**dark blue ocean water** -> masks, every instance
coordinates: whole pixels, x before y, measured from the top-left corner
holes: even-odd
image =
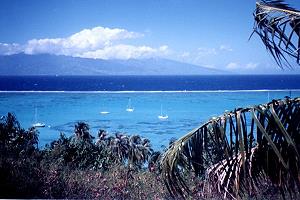
[[[208,76],[0,76],[0,91],[186,91],[194,91],[198,90],[202,91],[215,90],[271,90],[300,89],[300,75],[225,75],[227,76],[218,75],[214,76],[210,75]]]

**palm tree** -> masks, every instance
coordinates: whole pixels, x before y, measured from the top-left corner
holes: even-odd
[[[141,168],[144,163],[148,161],[148,159],[152,153],[153,150],[151,148],[150,140],[143,138],[142,138],[138,135],[132,135],[129,139],[129,146],[128,157],[129,165],[130,167],[134,167]]]
[[[86,141],[91,143],[94,138],[90,133],[89,130],[89,125],[87,123],[83,122],[77,122],[79,123],[75,124],[75,130],[74,128],[75,137],[77,140],[81,140]]]
[[[116,133],[115,136],[110,139],[110,143],[108,144],[108,148],[109,148],[112,154],[112,158],[115,159],[116,159],[117,162],[123,163],[128,159],[129,145],[129,140],[128,136],[125,135],[121,133]]]
[[[188,195],[190,190],[186,182],[191,181],[186,179],[185,174],[191,172],[203,179],[206,187],[200,188],[204,190],[208,188],[210,192],[222,194],[224,198],[228,197],[235,198],[238,196],[253,195],[260,190],[259,185],[270,182],[284,194],[286,192],[296,192],[300,190],[300,158],[299,154],[300,150],[300,98],[291,99],[287,98],[283,100],[274,100],[266,104],[245,108],[239,108],[215,118],[213,118],[203,125],[195,129],[175,142],[164,154],[162,160],[162,174],[169,191],[174,195]]]
[[[262,0],[257,2],[256,3],[256,9],[254,13],[255,22],[253,34],[254,33],[258,34],[266,48],[271,54],[277,63],[281,68],[286,67],[293,68],[289,61],[288,57],[295,59],[297,64],[300,64],[300,26],[300,11],[293,8],[288,5],[282,0]]]
[[[170,148],[163,154],[161,162],[162,175],[166,185],[171,194],[175,196],[180,195],[185,197],[191,193],[189,185],[191,180],[186,174],[193,173],[203,181],[199,189],[203,194],[207,192],[223,195],[223,198],[233,198],[254,196],[259,190],[262,184],[279,189],[283,196],[290,195],[293,199],[294,195],[299,195],[300,187],[300,98],[291,99],[287,98],[283,100],[274,100],[268,103],[246,108],[238,108],[231,112],[227,112],[220,116],[213,118],[206,123],[187,134],[172,144]],[[281,68],[293,68],[289,62],[288,57],[296,60],[297,64],[300,64],[300,11],[290,7],[281,0],[263,0],[256,3],[254,32],[259,35],[263,43]]]
[[[5,152],[7,149],[10,154],[14,154],[19,155],[22,151],[22,155],[28,155],[38,148],[38,131],[34,128],[32,127],[27,130],[22,129],[15,115],[11,113],[9,113],[5,116],[1,117],[0,122],[0,151],[4,150]]]

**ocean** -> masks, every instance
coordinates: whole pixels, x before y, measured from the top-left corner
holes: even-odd
[[[208,75],[206,76],[0,76],[0,91],[203,91],[232,90],[277,90],[300,89],[300,75],[219,75]]]
[[[99,129],[106,129],[109,133],[124,132],[128,134],[138,134],[151,140],[154,149],[161,149],[168,145],[171,138],[178,138],[215,116],[221,115],[226,110],[231,110],[237,107],[243,107],[267,102],[273,99],[283,98],[287,96],[293,97],[300,96],[300,75],[252,75],[230,76],[225,76],[74,76],[13,76],[0,76],[0,115],[5,115],[9,112],[14,112],[23,128],[28,128],[37,120],[46,124],[46,128],[39,128],[40,147],[58,138],[61,131],[70,137],[73,133],[75,123],[81,121],[87,122],[90,126],[92,134],[96,136]],[[166,120],[161,121],[158,117],[162,112],[170,117]],[[130,99],[134,112],[127,112],[126,108]],[[110,114],[101,114],[102,111],[108,111]]]

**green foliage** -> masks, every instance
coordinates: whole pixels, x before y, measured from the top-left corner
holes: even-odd
[[[150,141],[139,136],[128,136],[120,133],[110,136],[103,130],[99,130],[97,140],[91,135],[88,124],[81,122],[75,123],[74,135],[70,137],[66,137],[62,132],[59,138],[48,145],[42,150],[38,149],[38,135],[36,129],[31,128],[26,131],[20,127],[19,123],[13,114],[9,113],[0,120],[0,148],[1,152],[0,163],[0,198],[94,198],[105,197],[105,199],[126,198],[134,198],[134,196],[145,197],[152,192],[155,196],[160,197],[167,194],[161,181],[158,174],[147,172],[145,167],[153,152],[151,148]],[[148,188],[148,190],[142,191],[134,188],[141,187]],[[146,186],[148,180],[152,180],[151,187]],[[160,185],[161,191],[156,190],[156,185]],[[129,190],[135,191],[130,193]]]
[[[79,123],[75,124],[75,129],[74,131],[75,135],[75,139],[79,141],[84,141],[88,143],[92,143],[92,142],[94,138],[89,132],[89,125],[83,122],[77,122]]]
[[[298,65],[300,64],[300,45],[299,41],[300,33],[300,11],[289,6],[282,0],[261,0],[256,3],[256,9],[254,13],[255,24],[253,33],[256,33],[261,39],[266,48],[270,53],[280,67],[282,68],[285,66],[292,68],[287,58],[287,56],[295,59]]]
[[[41,183],[34,178],[39,177],[37,173],[35,173],[38,168],[38,162],[41,157],[41,155],[37,148],[38,144],[38,133],[36,129],[32,128],[25,130],[21,128],[19,123],[14,115],[8,112],[8,115],[1,118],[0,125],[0,155],[1,153],[0,162],[0,192],[1,198],[8,197],[13,197],[18,198],[25,197],[29,198],[29,193],[35,194],[35,188]]]
[[[225,198],[238,198],[238,196],[244,198],[255,196],[260,193],[262,185],[268,185],[281,191],[282,195],[292,198],[299,195],[300,185],[300,159],[299,155],[300,149],[300,98],[290,99],[289,98],[282,100],[274,100],[267,104],[263,104],[247,108],[238,108],[231,112],[227,112],[220,116],[212,119],[200,127],[195,129],[175,142],[164,154],[162,160],[162,170],[163,178],[171,194],[185,196],[191,194],[189,182],[186,178],[187,174],[193,173],[199,178],[204,180],[204,185],[199,189],[204,193],[218,193]]]
[[[16,156],[14,157],[23,156],[27,156],[31,154],[37,149],[38,145],[38,132],[35,128],[31,128],[26,131],[20,127],[20,125],[16,118],[13,114],[9,113],[8,114],[8,115],[1,118],[0,123],[0,148],[1,154],[8,154],[11,156]]]
[[[82,122],[75,125],[74,136],[68,139],[62,132],[58,140],[52,142],[45,150],[45,158],[49,159],[49,163],[55,162],[63,166],[67,166],[74,169],[82,169],[107,170],[112,165],[118,165],[120,164],[127,165],[131,168],[142,168],[148,161],[148,159],[152,152],[150,141],[141,137],[136,135],[130,136],[130,137],[120,133],[114,134],[116,135],[107,137],[107,133],[103,130],[99,130],[97,139],[95,143],[93,141],[93,136],[90,134],[88,125]]]

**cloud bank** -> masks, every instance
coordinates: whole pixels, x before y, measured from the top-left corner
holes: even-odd
[[[256,70],[259,65],[259,63],[255,63],[251,62],[246,64],[242,64],[234,62],[231,62],[227,64],[226,67],[227,70],[235,71],[248,70],[246,71]]]
[[[172,51],[167,45],[162,45],[158,47],[153,47],[141,44],[142,45],[135,45],[129,44],[129,40],[137,40],[144,37],[144,34],[119,28],[109,28],[98,26],[90,29],[84,29],[67,37],[34,39],[28,40],[25,44],[9,43],[0,43],[0,55],[11,55],[21,53],[29,54],[30,55],[43,54],[62,55],[67,56],[107,60],[112,59],[122,59],[122,60],[147,58],[156,57],[163,57],[181,61],[211,68],[221,68],[216,66],[225,66],[225,70],[236,72],[251,71],[256,71],[260,63],[252,62],[247,63],[231,62],[224,64],[216,64],[217,56],[224,60],[223,63],[226,62],[225,56],[234,51],[231,46],[223,44],[213,47],[199,47],[193,50],[180,53]]]
[[[144,35],[140,33],[127,31],[129,30],[114,28],[107,28],[99,26],[91,29],[85,29],[66,38],[55,38],[33,39],[29,40],[26,44],[22,45],[13,43],[13,44],[0,43],[0,55],[10,55],[19,53],[23,53],[32,55],[37,54],[49,54],[70,56],[77,57],[100,59],[120,59],[141,58],[165,55],[168,51],[168,46],[164,45],[157,48],[146,46],[137,46],[125,44],[124,42],[129,39],[133,39],[143,37]]]
[[[11,55],[15,54],[20,53],[23,51],[22,47],[18,44],[14,43],[10,44],[4,43],[0,43],[0,55]]]

